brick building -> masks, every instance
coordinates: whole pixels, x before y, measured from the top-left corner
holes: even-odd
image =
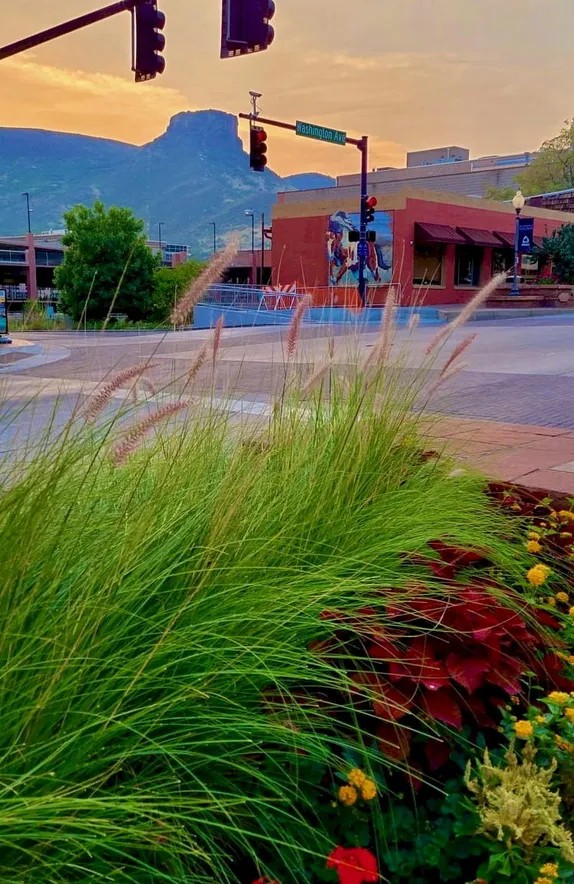
[[[389,284],[397,285],[402,305],[424,301],[428,306],[464,303],[495,273],[513,266],[515,215],[512,205],[475,198],[407,189],[395,194],[381,196],[372,185],[369,191],[377,194],[378,201],[375,225],[378,243],[370,245],[367,264],[368,300],[373,305],[384,304]],[[343,304],[347,292],[356,290],[357,278],[356,244],[350,241],[348,233],[358,227],[358,189],[329,189],[279,194],[273,213],[272,263],[274,284],[289,285],[293,283],[314,290],[317,303]],[[574,214],[528,206],[522,214],[534,218],[535,239],[539,241],[566,222],[574,223]],[[525,259],[522,271],[525,277],[538,275],[538,268]]]

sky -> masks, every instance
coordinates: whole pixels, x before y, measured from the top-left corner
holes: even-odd
[[[249,110],[249,89],[262,92],[261,108],[264,115],[293,122],[298,119],[347,131],[351,136],[370,135],[370,166],[404,165],[404,152],[453,144],[470,148],[472,157],[535,150],[543,140],[556,134],[565,119],[574,116],[574,63],[571,0],[331,0],[276,0],[275,40],[269,51],[240,59],[219,60],[220,0],[159,0],[166,17],[166,73],[151,83],[135,85],[130,68],[130,17],[128,12],[32,51],[0,62],[0,122],[2,126],[52,129],[105,137],[141,144],[161,135],[174,113],[211,107],[234,113]],[[281,175],[313,170],[335,175],[357,171],[358,157],[354,148],[317,144],[278,130],[269,131],[269,165]],[[19,0],[2,22],[2,42],[9,42],[96,8],[110,0]],[[240,134],[245,137],[247,123],[240,123]]]

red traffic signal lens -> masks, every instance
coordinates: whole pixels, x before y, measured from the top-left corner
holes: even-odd
[[[261,144],[262,144],[267,141],[268,136],[267,135],[266,131],[262,129],[258,130],[256,130],[256,134],[255,136],[257,141]]]
[[[377,198],[373,196],[371,196],[366,200],[366,204],[369,208],[373,209],[377,206],[378,202]]]

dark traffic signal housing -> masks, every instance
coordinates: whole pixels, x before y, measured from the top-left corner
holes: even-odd
[[[164,13],[157,9],[157,0],[141,0],[134,8],[134,17],[135,23],[134,30],[135,48],[133,68],[135,72],[135,81],[140,82],[152,79],[165,71],[165,59],[161,54],[165,47],[165,36],[160,32],[164,29],[166,20]]]
[[[252,126],[250,130],[250,166],[253,171],[263,172],[267,164],[267,133],[262,127],[256,126]]]
[[[270,46],[274,38],[274,30],[270,23],[276,10],[273,0],[222,0],[222,29],[220,58],[227,58],[243,55],[265,50]]]
[[[372,196],[366,199],[365,206],[365,218],[366,224],[372,224],[375,219],[375,208],[378,202],[376,197]]]

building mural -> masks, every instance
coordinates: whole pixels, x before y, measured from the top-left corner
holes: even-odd
[[[330,216],[327,234],[327,251],[329,267],[329,285],[354,286],[358,281],[358,242],[349,242],[349,231],[359,231],[360,219],[359,213],[349,213],[338,211]],[[375,215],[375,222],[369,226],[369,230],[375,230],[377,237],[376,243],[368,243],[369,252],[366,264],[366,273],[367,283],[373,285],[390,283],[392,274],[393,234],[391,213],[379,211]]]

